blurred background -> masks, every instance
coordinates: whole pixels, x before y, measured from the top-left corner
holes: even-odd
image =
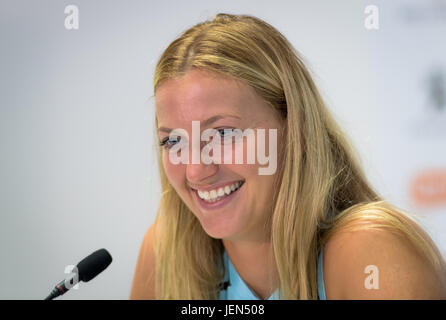
[[[188,28],[221,12],[254,15],[270,23],[285,35],[302,56],[330,108],[357,148],[367,175],[374,186],[384,197],[402,209],[415,213],[446,257],[446,0],[364,1],[360,0],[324,1],[195,0],[191,1],[31,0],[0,0],[0,299],[43,299],[65,275],[65,265],[74,265],[96,249],[105,248],[113,255],[114,262],[92,282],[80,284],[80,289],[71,291],[58,299],[128,299],[139,249],[144,233],[154,220],[160,195],[154,139],[154,107],[152,81],[156,62],[167,45]],[[78,11],[78,29],[72,20],[66,25],[73,12],[65,8],[74,4]]]

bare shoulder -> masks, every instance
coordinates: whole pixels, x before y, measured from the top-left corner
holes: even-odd
[[[155,281],[154,277],[155,273],[155,256],[153,247],[155,238],[154,233],[154,225],[152,225],[145,234],[141,245],[138,257],[130,295],[130,299],[141,300],[151,300],[155,299],[155,291],[154,289]]]
[[[324,251],[324,277],[327,299],[446,299],[446,289],[440,275],[435,272],[433,267],[416,249],[409,240],[402,234],[387,230],[369,229],[350,231],[346,230],[335,233],[326,244]]]

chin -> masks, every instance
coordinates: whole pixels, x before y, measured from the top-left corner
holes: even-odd
[[[211,223],[207,224],[201,221],[200,222],[202,227],[206,234],[215,239],[229,239],[233,237],[237,232],[236,232],[235,228],[227,226],[222,226],[221,224],[217,223]]]
[[[214,223],[204,224],[200,222],[203,229],[209,237],[216,239],[227,240],[233,240],[233,241],[242,239],[244,236],[244,232],[243,232],[245,228],[241,227],[241,223],[224,224]]]

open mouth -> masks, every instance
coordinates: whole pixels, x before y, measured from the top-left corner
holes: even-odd
[[[224,204],[230,201],[238,192],[245,182],[246,181],[242,180],[231,184],[215,189],[208,191],[204,191],[200,190],[192,189],[198,200],[201,205],[206,208],[211,208],[219,206],[219,204]]]

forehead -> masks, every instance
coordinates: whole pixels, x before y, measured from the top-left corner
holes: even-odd
[[[258,115],[258,105],[264,103],[251,87],[233,79],[207,72],[196,70],[191,70],[182,77],[174,79],[170,79],[161,84],[156,93],[155,102],[157,117],[160,125],[175,125],[176,122],[183,121],[203,120],[219,113],[232,114],[243,118]]]

